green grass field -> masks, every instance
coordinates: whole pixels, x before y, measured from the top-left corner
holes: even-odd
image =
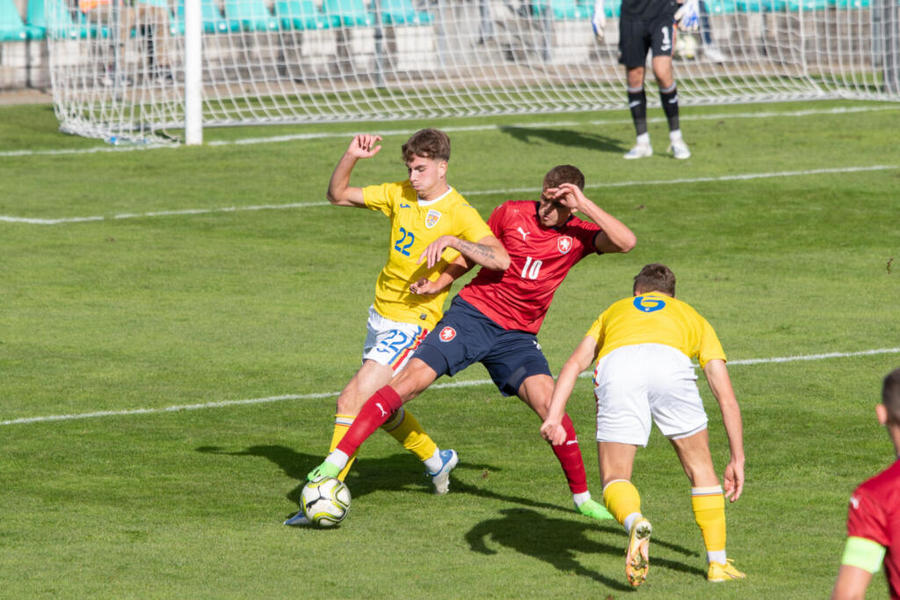
[[[683,109],[683,128],[694,155],[683,163],[664,156],[665,124],[657,117],[650,126],[658,156],[626,164],[621,158],[634,136],[627,112],[444,121],[207,130],[205,146],[131,151],[57,133],[50,107],[0,107],[0,598],[737,598],[808,599],[828,597],[843,548],[847,498],[856,484],[890,464],[893,448],[873,416],[882,377],[900,363],[900,105],[821,102]],[[454,142],[449,180],[486,215],[506,198],[535,198],[544,172],[559,162],[579,165],[588,177],[588,195],[635,230],[639,245],[630,253],[586,260],[576,267],[557,295],[540,336],[552,368],[557,371],[601,309],[631,291],[631,278],[646,262],[666,262],[679,277],[678,293],[714,323],[732,363],[730,371],[744,414],[747,481],[743,498],[728,507],[728,553],[749,576],[743,583],[713,585],[705,582],[703,543],[690,511],[689,486],[668,443],[657,432],[638,456],[634,479],[654,528],[650,577],[637,592],[624,585],[624,533],[612,522],[597,524],[575,513],[558,464],[538,434],[539,420],[517,400],[502,398],[477,365],[420,396],[410,406],[439,444],[460,451],[449,496],[433,497],[420,465],[381,432],[370,438],[348,482],[354,498],[350,518],[334,532],[285,528],[306,474],[328,451],[335,395],[358,366],[366,313],[386,246],[387,220],[373,212],[328,207],[323,194],[332,168],[356,130],[386,133],[382,154],[357,166],[355,185],[404,178],[398,147],[412,131],[427,124],[447,128]],[[599,495],[590,382],[581,379],[570,404],[595,496]],[[717,469],[725,465],[728,449],[715,404],[701,376]],[[868,597],[886,598],[886,583],[877,575]]]

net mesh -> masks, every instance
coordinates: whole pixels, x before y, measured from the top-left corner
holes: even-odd
[[[618,4],[607,0],[605,38],[598,43],[589,24],[593,7],[575,0],[202,0],[202,126],[324,122],[621,109],[625,106],[624,70],[618,63]],[[701,32],[678,35],[675,58],[680,101],[684,105],[825,98],[900,99],[900,0],[709,0],[701,4]],[[46,0],[52,93],[62,130],[90,137],[140,139],[184,127],[184,1],[146,0],[123,5],[122,0]]]

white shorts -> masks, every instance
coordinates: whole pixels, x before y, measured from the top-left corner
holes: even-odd
[[[663,435],[670,439],[683,438],[699,432],[707,427],[708,420],[696,383],[697,378],[690,360],[685,354],[670,346],[658,344],[638,344],[619,348],[600,359],[594,373],[595,396],[597,403],[597,441],[614,442],[646,446],[650,435],[652,418]]]
[[[420,326],[391,320],[384,317],[376,311],[374,307],[370,307],[367,325],[367,334],[363,350],[363,361],[371,360],[390,367],[396,372],[403,368],[429,331]]]

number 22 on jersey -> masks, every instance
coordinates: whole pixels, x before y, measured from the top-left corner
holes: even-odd
[[[399,227],[399,232],[401,237],[397,239],[394,245],[394,249],[405,256],[410,256],[409,248],[415,243],[415,236],[412,232],[408,231],[403,227]]]

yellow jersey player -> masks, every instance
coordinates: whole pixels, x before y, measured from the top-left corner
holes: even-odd
[[[374,157],[380,150],[380,135],[356,135],[331,175],[327,196],[332,205],[365,208],[381,212],[391,220],[388,257],[376,283],[374,304],[370,307],[361,367],[345,386],[338,398],[331,450],[335,448],[354,421],[363,403],[376,391],[388,383],[396,372],[403,368],[414,351],[441,317],[452,276],[440,279],[443,287],[438,287],[435,282],[448,266],[459,254],[489,269],[505,269],[510,262],[506,251],[479,214],[446,180],[451,142],[446,134],[436,129],[424,129],[415,133],[401,148],[409,177],[406,181],[362,187],[349,186],[351,173],[358,160]],[[409,411],[399,410],[384,425],[385,430],[423,461],[437,494],[447,493],[449,486],[449,474],[459,460],[454,450],[440,450]],[[307,525],[308,521],[301,511],[284,523],[290,525]],[[352,458],[338,476],[343,481],[353,462]]]
[[[707,580],[715,582],[745,578],[726,556],[725,497],[734,502],[741,496],[744,479],[744,455],[741,414],[725,364],[726,358],[713,327],[689,305],[675,298],[675,275],[663,264],[647,264],[634,279],[633,296],[617,301],[601,314],[561,370],[541,432],[554,445],[566,439],[561,420],[578,375],[594,362],[594,392],[597,403],[597,434],[599,465],[605,505],[630,535],[626,551],[626,579],[635,587],[645,580],[649,567],[649,542],[652,526],[641,512],[640,495],[630,479],[637,448],[648,444],[652,421],[671,442],[692,485],[692,508],[707,550]],[[707,419],[690,359],[697,358],[720,409],[732,454],[724,472],[724,490],[715,472],[709,448]]]

